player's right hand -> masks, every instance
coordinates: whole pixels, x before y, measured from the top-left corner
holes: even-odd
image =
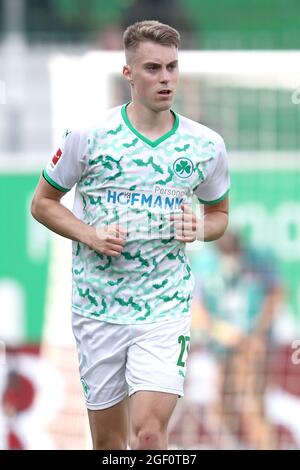
[[[88,245],[89,247],[98,252],[108,256],[113,256],[115,257],[120,255],[124,247],[126,239],[126,231],[120,225],[116,224],[117,225],[110,225],[102,227],[93,228],[93,232],[91,233]]]

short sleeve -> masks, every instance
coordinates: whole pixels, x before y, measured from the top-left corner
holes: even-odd
[[[215,204],[225,199],[229,191],[230,185],[230,180],[228,166],[228,157],[223,139],[220,137],[217,147],[216,157],[211,160],[208,165],[207,174],[206,179],[194,189],[194,193],[198,198],[201,203],[209,205]]]
[[[85,156],[87,152],[88,136],[85,132],[67,130],[63,137],[60,145],[56,153],[48,163],[42,174],[47,181],[47,182],[60,191],[67,192],[80,180],[85,168]]]

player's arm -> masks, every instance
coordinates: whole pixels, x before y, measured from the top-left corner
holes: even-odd
[[[211,241],[219,239],[224,233],[227,227],[228,223],[229,202],[229,198],[227,195],[224,200],[212,205],[204,205],[204,214],[203,221],[200,221],[198,226],[197,237],[198,240],[207,241]]]
[[[192,242],[196,240],[205,241],[211,241],[216,240],[222,236],[227,228],[228,222],[229,199],[227,195],[223,200],[215,204],[209,205],[204,205],[204,217],[201,219],[197,218],[190,206],[185,204],[181,206],[182,210],[182,214],[176,214],[171,216],[171,221],[174,221],[174,226],[176,230],[175,239],[185,243]]]
[[[31,212],[33,217],[39,222],[54,232],[69,239],[86,243],[88,240],[88,235],[91,231],[91,228],[75,217],[73,213],[60,202],[65,193],[52,186],[42,177],[41,177],[37,186],[31,205]]]
[[[116,226],[111,226],[108,228],[96,228],[88,225],[80,220],[68,209],[61,203],[61,199],[65,193],[57,189],[50,184],[42,176],[36,189],[31,206],[31,212],[33,217],[39,222],[44,225],[52,231],[62,236],[72,240],[81,242],[87,245],[94,250],[110,256],[117,256],[121,253],[124,243],[124,235],[121,229]]]

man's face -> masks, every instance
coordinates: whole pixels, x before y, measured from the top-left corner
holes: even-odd
[[[140,103],[153,111],[162,111],[170,109],[174,98],[178,81],[178,67],[177,48],[173,46],[164,46],[150,41],[140,43],[137,50],[133,53],[127,66],[125,66],[123,72],[125,77],[132,85],[132,94],[133,100]]]

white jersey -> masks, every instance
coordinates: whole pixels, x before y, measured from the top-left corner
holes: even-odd
[[[126,114],[126,104],[109,111],[103,122],[91,130],[67,131],[60,147],[42,174],[50,184],[62,191],[67,191],[77,184],[73,211],[75,216],[87,224],[96,227],[120,223],[128,234],[122,253],[116,257],[107,256],[96,252],[83,243],[73,242],[73,312],[104,321],[122,324],[151,323],[190,315],[191,294],[193,287],[193,278],[185,250],[185,244],[176,240],[170,222],[170,214],[181,211],[181,203],[191,203],[191,198],[194,193],[202,203],[213,204],[225,198],[229,188],[227,157],[223,140],[217,133],[198,123],[172,112],[175,118],[172,130],[155,141],[151,141],[134,129]]]

